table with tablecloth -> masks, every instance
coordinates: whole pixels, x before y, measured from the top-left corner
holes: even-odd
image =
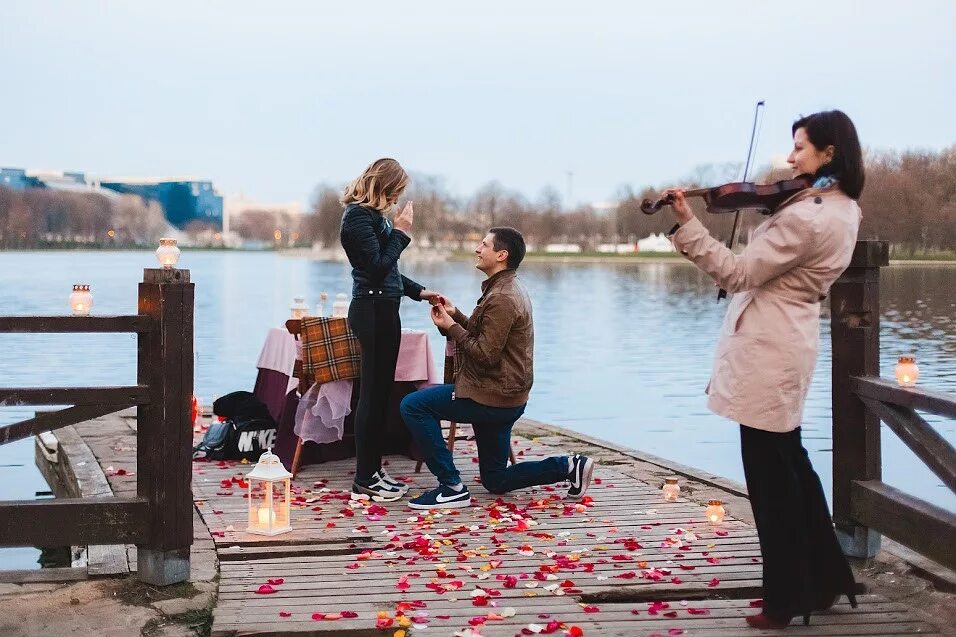
[[[269,331],[257,364],[259,372],[254,393],[265,402],[278,423],[275,452],[289,468],[299,438],[321,441],[305,443],[299,465],[352,457],[355,452],[351,422],[357,401],[361,354],[358,341],[343,318],[307,317],[301,321],[299,341],[287,330],[273,329]],[[386,453],[398,453],[415,457],[410,437],[397,410],[403,396],[419,387],[443,382],[443,378],[434,360],[427,333],[416,330],[402,330],[394,387],[389,400],[388,417],[382,432]],[[298,394],[299,381],[293,372],[297,360],[301,360],[301,376],[308,380],[301,385],[309,388],[304,397]]]

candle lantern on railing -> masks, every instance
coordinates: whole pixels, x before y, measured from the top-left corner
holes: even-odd
[[[177,245],[177,240],[173,238],[161,238],[159,247],[156,251],[156,256],[160,263],[164,269],[171,269],[175,267],[179,259],[181,252]]]
[[[254,469],[246,477],[248,485],[248,532],[263,535],[275,535],[290,531],[291,483],[292,474],[285,469],[276,455],[267,450],[260,458]]]
[[[675,501],[678,499],[680,491],[680,487],[678,483],[678,478],[674,477],[665,479],[665,482],[662,488],[663,500],[671,502]]]
[[[919,370],[914,356],[900,356],[895,369],[895,375],[899,385],[905,387],[914,387],[919,375]]]
[[[75,316],[85,316],[89,315],[93,304],[93,296],[90,290],[90,285],[86,284],[74,284],[69,299],[72,314]]]
[[[725,514],[725,510],[720,500],[714,499],[709,500],[705,513],[708,522],[715,525],[719,524],[723,521]]]

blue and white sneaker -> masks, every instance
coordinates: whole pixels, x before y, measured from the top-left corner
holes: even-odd
[[[376,502],[391,502],[399,499],[406,493],[397,487],[387,482],[376,472],[371,479],[370,484],[362,484],[357,480],[353,481],[350,496],[351,500],[370,500]]]
[[[383,481],[388,485],[400,491],[403,496],[409,491],[409,486],[402,482],[391,477],[383,467],[377,472],[373,474],[373,480],[379,480]]]
[[[463,484],[460,491],[457,491],[448,486],[440,484],[437,488],[424,493],[409,501],[408,506],[413,509],[419,509],[423,510],[434,509],[439,509],[462,508],[470,506],[471,502],[470,494],[467,488]]]
[[[593,460],[586,456],[575,454],[571,459],[572,467],[567,478],[570,484],[568,491],[568,496],[575,498],[583,496],[587,491],[592,479],[594,464]]]

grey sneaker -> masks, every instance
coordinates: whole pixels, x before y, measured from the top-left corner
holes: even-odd
[[[373,474],[373,480],[379,480],[383,481],[390,486],[397,489],[404,495],[409,491],[409,486],[406,484],[391,477],[384,468]]]
[[[401,490],[384,481],[378,474],[374,474],[372,478],[371,484],[365,485],[356,480],[352,483],[351,494],[351,500],[370,500],[376,502],[391,502],[399,499],[405,494]]]
[[[589,457],[576,454],[572,458],[572,468],[568,475],[568,480],[570,484],[568,491],[568,496],[575,498],[583,496],[587,491],[592,479],[594,463]]]

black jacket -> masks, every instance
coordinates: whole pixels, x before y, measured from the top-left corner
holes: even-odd
[[[399,274],[398,263],[401,252],[410,244],[411,238],[399,230],[395,230],[389,220],[377,210],[353,203],[348,205],[343,213],[340,235],[342,245],[353,268],[353,298],[382,298],[399,299],[404,295],[417,301],[421,301],[419,294],[424,287]]]

